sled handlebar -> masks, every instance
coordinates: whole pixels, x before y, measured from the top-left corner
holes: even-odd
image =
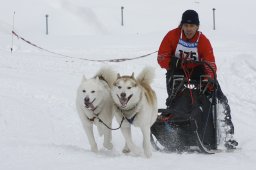
[[[182,63],[186,64],[190,64],[190,63],[202,65],[207,65],[210,69],[214,76],[214,81],[218,80],[217,79],[216,73],[215,72],[213,68],[209,63],[205,61],[201,61],[189,60],[184,60],[184,62]]]

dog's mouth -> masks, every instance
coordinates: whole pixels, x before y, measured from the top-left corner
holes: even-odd
[[[85,98],[84,101],[85,107],[91,110],[92,111],[94,111],[97,107],[94,106],[93,103],[96,99],[94,99],[91,103],[90,100],[87,98]]]
[[[127,104],[133,95],[131,93],[131,95],[126,98],[127,97],[119,97],[119,95],[117,95],[118,98],[122,108],[124,108],[128,105]]]

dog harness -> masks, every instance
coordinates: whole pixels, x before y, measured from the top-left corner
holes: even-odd
[[[133,124],[133,122],[135,118],[136,117],[138,112],[136,112],[136,111],[138,104],[135,105],[135,106],[128,110],[124,110],[119,107],[119,106],[115,104],[117,109],[122,113],[123,118],[127,120],[130,124]],[[128,117],[124,116],[130,113],[132,115],[130,118],[126,118]]]

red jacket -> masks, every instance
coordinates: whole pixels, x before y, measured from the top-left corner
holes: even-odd
[[[157,60],[161,68],[169,69],[171,59],[172,58],[170,57],[175,55],[176,48],[181,34],[181,28],[177,28],[168,32],[162,41],[160,46],[159,48]],[[197,47],[198,49],[199,60],[208,62],[213,68],[216,74],[216,72],[217,68],[215,62],[215,58],[214,56],[212,47],[209,40],[205,37],[205,35],[201,33]],[[182,36],[184,41],[191,42],[196,42],[198,38],[199,34],[198,30],[196,34],[190,41],[186,39],[184,34],[184,32]],[[205,66],[205,72],[213,78],[213,74],[209,67]],[[195,65],[191,66],[195,68]]]

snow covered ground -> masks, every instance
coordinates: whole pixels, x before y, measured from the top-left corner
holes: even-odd
[[[254,0],[235,1],[229,0],[224,1],[218,0],[184,0],[180,1],[170,0],[155,1],[151,0],[109,0],[103,2],[99,0],[26,0],[22,1],[16,0],[2,1],[0,13],[0,169],[7,170],[47,170],[68,170],[93,169],[97,170],[126,169],[139,169],[143,170],[164,169],[184,170],[188,169],[201,170],[205,169],[210,170],[222,169],[226,170],[255,169],[256,163],[256,123],[256,93],[255,89],[256,85],[256,57],[255,52],[256,46],[255,19],[256,13],[254,9],[256,4]],[[164,106],[166,95],[164,70],[159,67],[156,61],[156,54],[140,59],[117,63],[88,62],[80,58],[94,59],[132,58],[156,51],[164,35],[179,24],[182,13],[187,9],[194,9],[198,11],[201,23],[200,29],[211,41],[214,48],[218,70],[218,78],[224,92],[227,96],[232,110],[232,117],[235,128],[235,137],[239,143],[239,148],[233,152],[224,152],[212,155],[182,153],[184,154],[153,152],[152,159],[125,155],[121,151],[125,142],[119,131],[113,131],[113,140],[114,148],[111,152],[102,148],[102,138],[95,135],[101,149],[98,154],[92,153],[75,108],[75,99],[76,91],[83,74],[90,78],[103,65],[110,65],[117,71],[123,74],[139,73],[145,65],[152,65],[156,70],[156,77],[153,85],[158,97],[159,108]],[[9,52],[12,45],[12,34],[11,36],[14,10],[15,32],[32,42],[48,50],[70,56],[66,57],[45,52],[26,43],[20,39],[13,37],[13,53]],[[138,128],[133,128],[134,139],[137,145],[142,146],[141,134]],[[216,8],[216,30],[212,30],[212,8]],[[49,35],[45,35],[45,14],[49,14]],[[121,6],[124,6],[124,27],[121,26]],[[118,126],[114,119],[114,127]]]

